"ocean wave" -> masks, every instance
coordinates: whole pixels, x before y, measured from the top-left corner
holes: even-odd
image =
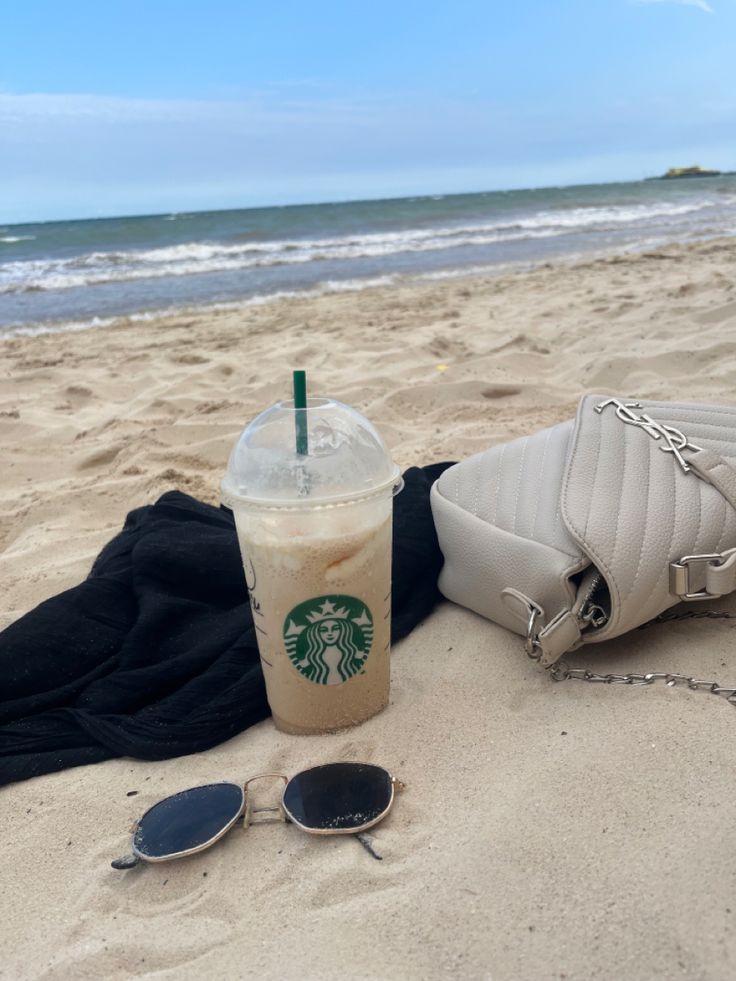
[[[86,320],[74,321],[53,321],[11,324],[0,328],[0,340],[23,336],[38,336],[51,333],[75,332],[89,329],[150,321],[182,314],[235,311],[250,307],[267,305],[283,300],[312,298],[335,293],[358,292],[363,290],[394,285],[403,279],[410,282],[413,277],[403,277],[397,273],[389,275],[341,280],[327,280],[310,287],[294,290],[276,290],[270,293],[256,294],[245,299],[189,305],[176,305],[158,309],[106,317],[96,316]]]
[[[574,206],[567,209],[540,212],[536,215],[521,221],[520,226],[529,228],[542,227],[584,228],[596,225],[615,225],[646,222],[660,218],[671,218],[698,212],[724,204],[707,198],[701,200],[679,203],[660,202],[653,204],[638,204],[611,206]]]
[[[124,314],[80,320],[13,323],[0,327],[0,340],[21,336],[34,336],[51,333],[75,332],[98,327],[114,327],[130,323],[154,321],[171,316],[196,314],[206,316],[208,312],[238,311],[250,307],[268,305],[284,300],[316,298],[321,296],[415,283],[427,283],[498,275],[505,272],[533,269],[545,264],[547,260],[538,259],[514,259],[499,263],[464,265],[452,268],[339,279],[326,279],[306,287],[294,289],[277,289],[239,299],[210,302],[177,304],[166,307]],[[636,255],[653,248],[671,244],[672,240],[663,228],[658,235],[646,235],[626,244],[618,243],[592,249],[587,247],[555,257],[555,266],[560,267],[584,260],[588,261],[629,254]],[[693,228],[685,237],[692,242],[713,237]],[[718,228],[717,234],[724,234],[723,228]]]
[[[73,257],[18,260],[0,263],[0,294],[63,290],[110,283],[323,262],[339,262],[371,258],[388,258],[399,254],[433,252],[563,236],[575,233],[615,231],[627,226],[635,227],[662,222],[675,223],[697,213],[723,207],[723,201],[701,198],[677,203],[660,201],[646,204],[579,206],[541,210],[531,214],[514,214],[483,222],[316,238],[266,240],[231,242],[197,241],[146,249],[91,252]]]
[[[28,235],[24,235],[20,236],[0,236],[0,243],[5,243],[10,244],[25,241],[31,241],[35,240],[36,236]]]
[[[196,243],[135,253],[94,253],[73,259],[29,260],[0,264],[0,294],[60,290],[115,282],[233,271],[265,267],[367,258],[388,257],[401,253],[434,251],[465,246],[493,244],[504,241],[550,237],[564,232],[545,229],[511,232],[494,232],[460,235],[449,238],[441,236],[375,236],[375,241],[349,242],[340,239],[340,245],[315,241],[306,247],[285,248],[283,244],[278,248],[220,246]]]
[[[12,324],[6,327],[0,327],[0,339],[9,339],[14,337],[31,336],[39,336],[51,333],[60,333],[81,331],[98,327],[104,327],[109,326],[123,318],[105,317],[107,318],[93,317],[88,320],[80,321],[48,322],[21,324]]]

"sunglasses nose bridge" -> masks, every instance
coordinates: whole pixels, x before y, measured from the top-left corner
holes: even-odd
[[[248,788],[254,782],[266,779],[283,781],[284,787],[288,784],[288,777],[283,774],[272,772],[258,774],[248,779],[244,785],[244,790],[246,797],[246,805],[243,826],[244,831],[250,824],[275,823],[285,823],[287,819],[281,801],[275,806],[257,808],[253,806],[252,798]],[[261,817],[255,819],[255,815],[276,815]]]

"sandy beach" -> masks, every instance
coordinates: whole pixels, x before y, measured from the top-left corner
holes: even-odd
[[[394,650],[391,706],[355,731],[311,738],[287,737],[266,721],[207,753],[158,763],[117,760],[30,780],[2,790],[4,888],[0,902],[1,978],[15,979],[116,978],[400,979],[722,979],[736,973],[736,877],[731,800],[736,713],[723,700],[679,689],[555,684],[525,657],[519,637],[447,602]],[[0,628],[85,577],[96,554],[121,526],[127,512],[176,487],[213,504],[233,439],[251,417],[288,393],[291,368],[306,368],[311,390],[352,404],[377,424],[400,467],[457,459],[571,416],[583,392],[720,402],[736,400],[736,240],[720,240],[479,277],[453,278],[117,323],[105,328],[0,341],[0,431],[4,463],[0,488]],[[157,799],[198,782],[241,779],[269,769],[292,773],[308,764],[354,758],[383,764],[407,784],[391,815],[375,832],[381,864],[351,840],[310,838],[291,825],[234,830],[212,851],[181,861],[116,873],[108,862],[126,849],[130,824]],[[687,621],[649,627],[570,660],[603,671],[675,671],[736,685],[733,621]],[[717,606],[736,613],[736,599]]]

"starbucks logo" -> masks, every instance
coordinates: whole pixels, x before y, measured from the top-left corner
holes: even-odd
[[[311,599],[294,607],[285,620],[283,631],[287,653],[292,663],[303,676],[317,684],[330,685],[342,683],[361,671],[371,650],[373,638],[373,620],[369,608],[361,601],[353,597],[342,595],[328,595]]]

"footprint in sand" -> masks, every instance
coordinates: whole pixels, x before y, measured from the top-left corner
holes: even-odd
[[[408,388],[401,388],[385,397],[385,404],[402,414],[418,410],[427,413],[453,409],[459,405],[477,402],[481,399],[499,399],[518,395],[523,390],[518,386],[485,382],[478,380],[468,380],[455,382],[446,382],[424,385],[415,385]]]
[[[341,760],[346,760],[366,762],[370,762],[376,749],[376,744],[374,740],[358,739],[351,739],[341,744],[337,757]]]
[[[703,324],[717,324],[732,318],[736,318],[736,302],[730,302],[721,306],[709,310],[696,316],[694,319]]]
[[[196,365],[209,363],[210,359],[200,355],[194,354],[188,354],[184,353],[171,359],[176,363],[187,365]]]
[[[525,333],[520,333],[515,335],[508,341],[490,350],[494,353],[498,353],[510,350],[540,354],[550,354],[550,348],[540,343],[530,336]]]
[[[373,894],[398,887],[404,880],[404,872],[395,868],[390,870],[375,860],[371,865],[356,871],[352,869],[331,874],[322,874],[312,890],[311,896],[305,898],[305,905],[314,910],[322,910],[340,907],[361,911],[370,903],[380,904],[380,900],[371,898]],[[377,848],[382,847],[376,842]]]
[[[97,451],[86,457],[77,465],[77,469],[81,470],[85,470],[101,466],[105,466],[113,462],[123,448],[125,444],[117,444]]]
[[[521,393],[521,388],[511,385],[495,384],[484,388],[481,392],[482,397],[488,399],[495,399],[517,395]]]
[[[468,350],[466,345],[461,341],[446,338],[440,336],[433,339],[428,348],[430,352],[434,357],[458,359],[467,356]]]
[[[236,407],[236,403],[226,400],[216,400],[212,401],[208,401],[197,404],[194,411],[198,414],[210,414],[222,410]]]
[[[64,389],[63,394],[66,398],[66,403],[72,408],[80,408],[87,404],[94,395],[93,391],[88,386],[73,384]]]

